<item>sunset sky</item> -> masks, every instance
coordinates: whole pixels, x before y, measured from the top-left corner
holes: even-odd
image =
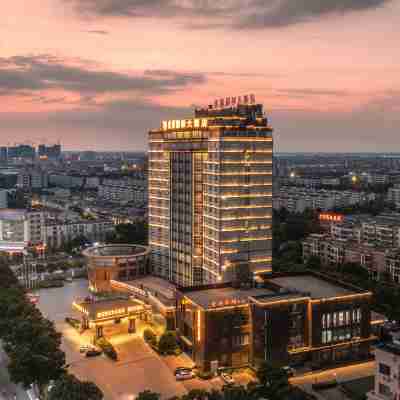
[[[400,0],[15,0],[3,4],[0,28],[0,144],[21,142],[50,143],[60,140],[65,149],[118,150],[146,150],[146,131],[158,126],[161,119],[190,116],[195,105],[207,105],[215,98],[252,93],[262,102],[274,128],[277,151],[400,151]]]

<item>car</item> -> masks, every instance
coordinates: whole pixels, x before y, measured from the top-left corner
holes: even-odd
[[[190,379],[194,378],[195,375],[193,371],[189,370],[179,370],[175,375],[177,381]]]
[[[175,370],[174,374],[176,375],[177,374],[182,371],[192,371],[192,368],[186,367],[177,367]]]
[[[86,352],[86,357],[94,357],[98,356],[102,354],[102,351],[94,349],[91,349]]]
[[[220,376],[221,376],[221,378],[227,385],[231,385],[235,384],[235,382],[232,376],[229,374],[225,372],[222,372]]]
[[[87,351],[92,349],[92,346],[85,344],[83,345],[81,345],[79,350],[81,354],[82,353],[86,353]]]

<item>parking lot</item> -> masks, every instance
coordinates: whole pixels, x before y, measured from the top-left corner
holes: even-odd
[[[84,297],[88,294],[86,280],[79,280],[67,284],[62,288],[48,289],[40,291],[39,307],[45,316],[55,322],[56,329],[63,334],[62,347],[66,354],[69,370],[81,379],[95,382],[103,391],[106,400],[132,400],[140,392],[144,390],[150,390],[161,394],[163,399],[180,396],[192,389],[202,389],[207,390],[222,388],[223,382],[219,377],[206,381],[196,378],[185,381],[176,381],[174,371],[176,367],[192,366],[192,362],[186,355],[161,357],[148,346],[143,340],[141,334],[142,329],[138,329],[138,334],[130,335],[122,333],[108,338],[117,350],[119,359],[115,362],[108,359],[103,355],[98,357],[88,358],[79,351],[81,345],[91,343],[92,333],[88,332],[81,334],[65,322],[65,316],[78,317],[71,307],[72,301],[79,297]],[[247,383],[250,377],[242,373],[234,376],[237,383]]]

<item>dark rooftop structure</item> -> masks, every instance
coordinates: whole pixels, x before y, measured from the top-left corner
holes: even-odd
[[[228,305],[232,305],[233,300],[235,305],[246,304],[249,302],[249,297],[272,295],[276,292],[265,288],[237,289],[230,286],[221,285],[217,287],[194,290],[189,292],[185,292],[185,295],[196,304],[204,309],[218,307],[222,307]]]
[[[286,289],[291,289],[307,293],[314,299],[336,297],[349,295],[359,293],[361,290],[352,289],[349,287],[344,287],[339,283],[318,277],[312,274],[306,274],[302,275],[288,276],[276,277],[268,280],[268,282],[278,285]]]

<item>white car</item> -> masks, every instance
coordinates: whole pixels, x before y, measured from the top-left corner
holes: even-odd
[[[189,370],[180,370],[176,372],[175,376],[177,381],[181,380],[185,380],[192,379],[195,375],[193,371]]]
[[[81,345],[79,350],[81,354],[82,353],[86,353],[88,351],[93,349],[93,346],[86,344],[82,345]]]
[[[221,376],[220,374],[221,378],[227,385],[231,385],[235,384],[235,382],[232,376],[227,373],[223,372],[222,371]]]

